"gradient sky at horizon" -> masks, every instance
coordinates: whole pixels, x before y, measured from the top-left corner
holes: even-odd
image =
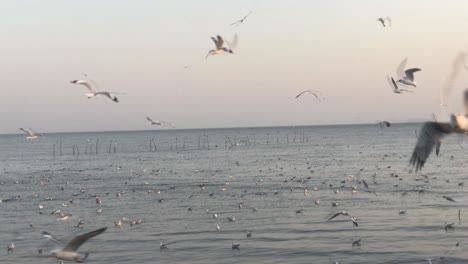
[[[468,41],[468,1],[417,0],[413,1],[393,0],[384,1],[366,0],[349,1],[343,0],[310,1],[252,0],[226,1],[203,0],[197,1],[132,1],[100,0],[65,1],[57,0],[35,1],[8,0],[0,2],[0,68],[2,84],[0,101],[1,133],[20,133],[18,127],[29,127],[46,132],[97,131],[154,129],[146,121],[145,116],[172,122],[179,128],[307,125],[365,123],[381,120],[401,121],[428,118],[439,109],[439,90],[448,74],[452,60],[458,52],[466,49]],[[386,80],[386,74],[394,74],[398,63],[406,57],[409,67],[419,67],[423,70],[415,75],[419,85],[413,94],[394,95]],[[118,95],[120,103],[116,104],[105,98],[86,99],[84,87],[70,84],[70,80],[82,78],[84,72],[99,83],[99,89],[124,93]],[[239,35],[239,44],[234,54],[212,56],[205,60],[204,55],[214,47],[210,37],[219,34],[230,40],[236,31]],[[457,111],[461,105],[461,91],[468,87],[468,72],[464,72],[457,81],[450,99]],[[306,89],[319,89],[326,98],[321,104],[311,95],[295,100],[293,96]],[[382,28],[376,18],[391,16],[394,24],[391,28]],[[235,28],[228,25],[251,11],[252,15],[241,25]]]

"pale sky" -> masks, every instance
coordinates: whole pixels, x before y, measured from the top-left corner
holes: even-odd
[[[362,0],[358,1],[338,0],[238,0],[234,1],[210,0],[150,0],[146,1],[88,0],[73,1],[53,0],[2,0],[0,4],[0,121],[0,133],[19,133],[18,127],[29,127],[45,132],[98,131],[155,129],[144,120],[146,116],[172,122],[179,128],[314,125],[329,124],[371,123],[380,120],[401,121],[414,118],[429,118],[432,112],[438,112],[439,90],[448,74],[451,62],[456,54],[468,47],[468,1],[413,0]],[[407,66],[423,68],[415,75],[418,83],[414,94],[394,95],[386,80],[386,74],[394,74],[399,62],[409,57]],[[84,87],[70,84],[70,80],[83,78],[84,72],[97,81],[101,90],[125,93],[117,95],[121,102],[115,103],[105,98],[86,99]],[[204,61],[204,57],[214,46],[210,37],[219,34],[230,40],[236,31],[239,36],[239,44],[234,54],[212,56]],[[457,82],[452,95],[454,104],[461,105],[460,92],[468,86],[468,72],[464,72]],[[321,90],[326,99],[320,104],[312,95],[294,100],[296,94],[307,89]],[[389,15],[394,22],[392,28],[384,28],[375,20]],[[252,15],[241,25],[235,28],[228,25],[251,11]],[[188,64],[191,70],[183,69]]]

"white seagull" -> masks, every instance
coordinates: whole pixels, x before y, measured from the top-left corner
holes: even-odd
[[[211,37],[211,38],[215,44],[216,49],[214,50],[210,50],[205,59],[208,58],[209,55],[213,55],[220,54],[224,52],[227,52],[232,54],[234,53],[232,49],[229,49],[225,47],[223,47],[224,43],[224,42],[223,38],[219,35],[217,35],[217,38],[213,37]]]
[[[387,26],[386,22],[388,22],[388,26],[392,27],[391,26],[391,23],[392,21],[390,17],[388,16],[384,18],[381,17],[376,20],[380,22],[381,22],[382,26],[385,27]]]
[[[321,102],[321,99],[320,101],[319,94],[321,97],[321,93],[320,91],[310,90],[311,89],[303,91],[294,97],[296,98],[296,99],[306,94],[310,94],[314,95],[317,100]]]
[[[230,26],[242,24],[245,20],[246,18],[252,14],[252,11],[250,12],[241,19],[231,24],[230,25]]]
[[[389,77],[387,74],[387,80],[391,86],[393,90],[393,93],[400,94],[402,94],[404,92],[412,92],[412,91],[404,89],[400,89],[395,81],[393,77]]]
[[[415,87],[416,87],[418,82],[414,81],[414,73],[422,70],[419,68],[413,68],[407,69],[405,70],[408,58],[405,58],[399,65],[397,69],[397,78],[399,78],[398,82],[407,85]]]
[[[72,239],[69,243],[65,245],[56,238],[47,232],[43,232],[43,236],[59,246],[59,248],[52,250],[49,254],[50,257],[54,257],[58,259],[65,260],[69,261],[82,262],[90,255],[86,252],[84,256],[79,254],[77,251],[79,247],[89,239],[98,235],[104,232],[108,228],[102,228],[97,230],[78,236]]]
[[[149,122],[150,125],[156,125],[163,126],[174,127],[173,124],[170,123],[165,121],[158,121],[160,120],[155,121],[150,118],[151,117],[146,117],[146,118]]]
[[[103,91],[97,91],[97,89],[95,89],[91,83],[85,80],[72,80],[71,83],[76,84],[80,84],[85,86],[91,92],[86,94],[85,94],[88,98],[89,99],[95,97],[99,95],[102,95],[107,97],[113,101],[117,103],[119,102],[118,98],[109,92]]]
[[[382,121],[377,124],[381,127],[387,126],[385,127],[390,127],[391,125],[392,124],[388,121]]]
[[[441,140],[445,135],[453,133],[465,134],[468,133],[468,88],[464,93],[464,99],[465,113],[460,115],[451,114],[451,121],[448,123],[432,122],[428,122],[424,123],[419,134],[419,137],[410,160],[410,164],[416,167],[416,171],[420,170],[424,165],[428,157],[432,151],[435,145],[436,149],[436,155],[440,152]]]
[[[25,138],[33,140],[38,138],[40,134],[39,135],[36,131],[36,134],[34,130],[30,129],[18,128],[22,131],[28,134],[29,135]]]

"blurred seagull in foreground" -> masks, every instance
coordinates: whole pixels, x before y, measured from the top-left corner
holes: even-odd
[[[28,136],[25,138],[29,139],[34,140],[32,139],[37,139],[39,136],[39,134],[37,134],[31,129],[18,128],[22,131],[26,133],[27,133]]]
[[[465,134],[468,133],[468,88],[464,93],[464,101],[465,113],[460,115],[451,114],[451,119],[449,123],[429,122],[424,123],[419,134],[419,137],[409,163],[416,167],[416,171],[421,170],[435,145],[437,156],[439,153],[441,144],[441,140],[445,135],[453,133]]]
[[[83,85],[89,89],[90,93],[85,94],[88,98],[89,99],[95,97],[99,95],[102,95],[107,97],[113,101],[117,103],[119,102],[118,98],[110,93],[111,92],[101,91],[97,91],[90,82],[89,82],[85,80],[72,80],[71,83],[75,84],[79,84]]]
[[[59,246],[59,248],[52,250],[49,254],[50,257],[54,257],[58,259],[65,260],[69,261],[82,262],[88,257],[89,253],[85,253],[85,255],[80,255],[77,251],[79,247],[89,239],[98,235],[104,232],[108,228],[103,228],[78,236],[74,238],[66,245],[65,245],[53,236],[47,232],[43,232],[43,236]]]
[[[404,89],[400,89],[395,81],[393,77],[391,77],[387,76],[387,80],[391,86],[393,90],[394,93],[398,94],[402,94],[404,92],[412,92],[412,91]]]
[[[400,78],[397,82],[401,83],[405,85],[409,85],[414,87],[418,86],[416,81],[414,81],[414,73],[422,70],[419,68],[413,68],[407,69],[405,70],[408,58],[405,58],[399,65],[397,69],[397,78]]]
[[[380,22],[381,22],[382,26],[385,27],[387,26],[386,22],[388,22],[388,27],[389,25],[391,28],[391,23],[392,21],[390,17],[388,16],[384,18],[381,18],[381,17],[376,20]]]
[[[311,89],[303,91],[294,97],[296,98],[296,99],[306,94],[310,94],[314,95],[317,100],[321,102],[321,101],[319,97],[320,94],[321,96],[321,92],[320,91],[310,90]]]
[[[251,15],[252,13],[252,11],[250,12],[241,19],[235,22],[230,24],[230,26],[237,25],[239,25],[243,23],[247,17]]]
[[[150,118],[151,117],[146,117],[147,121],[148,120],[150,125],[156,125],[163,126],[174,127],[171,123],[164,121],[157,121],[159,120],[155,121]]]
[[[217,38],[213,37],[211,37],[211,38],[215,44],[216,49],[214,50],[210,50],[205,59],[209,57],[209,55],[213,55],[220,54],[224,52],[227,52],[233,54],[233,53],[232,49],[229,49],[225,47],[223,47],[224,43],[224,42],[223,38],[219,35],[217,35]]]
[[[388,121],[382,121],[377,124],[381,127],[385,126],[388,127],[392,126],[390,125],[392,124]]]

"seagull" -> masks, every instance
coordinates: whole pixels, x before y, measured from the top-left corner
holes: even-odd
[[[368,185],[366,181],[364,180],[362,180],[362,182],[364,186],[364,188],[362,190],[365,192],[373,193],[373,194],[377,195],[375,191],[370,190]]]
[[[107,97],[113,101],[117,103],[119,102],[118,98],[110,93],[111,92],[101,91],[97,91],[90,82],[89,82],[85,80],[72,80],[71,83],[75,84],[79,84],[83,85],[89,89],[90,93],[85,94],[88,98],[89,99],[95,97],[99,95],[102,95]]]
[[[22,131],[28,134],[29,135],[25,138],[33,140],[39,138],[39,134],[38,136],[35,132],[34,134],[34,131],[31,129],[18,128]]]
[[[321,95],[321,92],[320,91],[310,90],[311,89],[303,91],[297,95],[296,96],[295,98],[297,99],[298,98],[305,94],[313,94],[320,103],[321,101],[318,95]]]
[[[393,77],[389,77],[387,74],[387,80],[391,86],[393,90],[394,93],[398,94],[402,94],[404,92],[412,92],[412,91],[404,89],[400,89],[395,81]]]
[[[381,22],[382,26],[385,27],[387,26],[385,22],[387,21],[389,26],[391,27],[391,22],[392,22],[390,17],[386,16],[388,17],[382,18],[381,17],[376,20],[380,22]]]
[[[15,247],[14,242],[11,243],[11,244],[7,246],[7,252],[9,253],[13,251],[14,251]]]
[[[419,68],[413,68],[407,69],[405,70],[408,58],[405,58],[399,65],[397,69],[397,78],[400,78],[397,82],[401,83],[405,85],[409,85],[415,87],[416,87],[417,83],[414,79],[414,73],[422,70]]]
[[[354,238],[352,241],[352,247],[357,246],[362,246],[360,245],[361,239],[361,238],[355,240]]]
[[[155,121],[150,118],[151,117],[146,117],[146,118],[149,122],[150,125],[156,125],[163,126],[174,127],[173,124],[170,123],[165,121],[158,121],[160,120]]]
[[[232,243],[232,250],[236,250],[234,249],[240,250],[240,244],[236,244]]]
[[[223,38],[219,35],[217,35],[217,38],[214,37],[210,38],[214,41],[216,49],[214,50],[210,50],[205,59],[208,58],[209,55],[222,54],[220,53],[227,52],[232,54],[234,53],[232,50],[222,46],[225,44]]]
[[[242,24],[245,20],[247,17],[251,15],[252,11],[250,12],[241,19],[231,24],[230,25],[230,26]]]
[[[464,93],[464,99],[465,113],[461,115],[451,115],[451,120],[449,123],[429,122],[424,123],[419,134],[419,137],[411,158],[410,161],[411,164],[416,167],[416,171],[422,169],[428,157],[432,151],[435,145],[436,150],[436,154],[438,154],[440,149],[441,144],[441,140],[445,135],[453,133],[463,134],[468,132],[468,88]]]
[[[382,121],[377,124],[381,127],[385,126],[388,127],[392,126],[390,125],[392,124],[388,121]]]
[[[247,230],[246,236],[247,238],[251,238],[252,236],[252,232],[248,231]]]
[[[454,228],[454,224],[456,223],[445,223],[445,227],[444,227],[446,234],[449,230],[453,230]]]
[[[166,244],[161,241],[160,242],[160,250],[167,249],[168,249],[167,244]]]
[[[43,232],[43,236],[59,246],[59,248],[52,250],[49,254],[50,257],[54,257],[58,259],[63,260],[79,262],[83,262],[87,258],[89,254],[86,252],[84,256],[79,254],[77,251],[79,247],[89,239],[98,235],[104,232],[107,228],[106,227],[78,236],[72,239],[69,243],[65,245],[49,233],[47,232]]]
[[[357,222],[357,221],[356,217],[352,216],[349,212],[345,211],[340,212],[336,213],[329,218],[328,219],[326,222],[328,222],[335,218],[336,217],[340,215],[348,216],[355,226],[359,226]]]

